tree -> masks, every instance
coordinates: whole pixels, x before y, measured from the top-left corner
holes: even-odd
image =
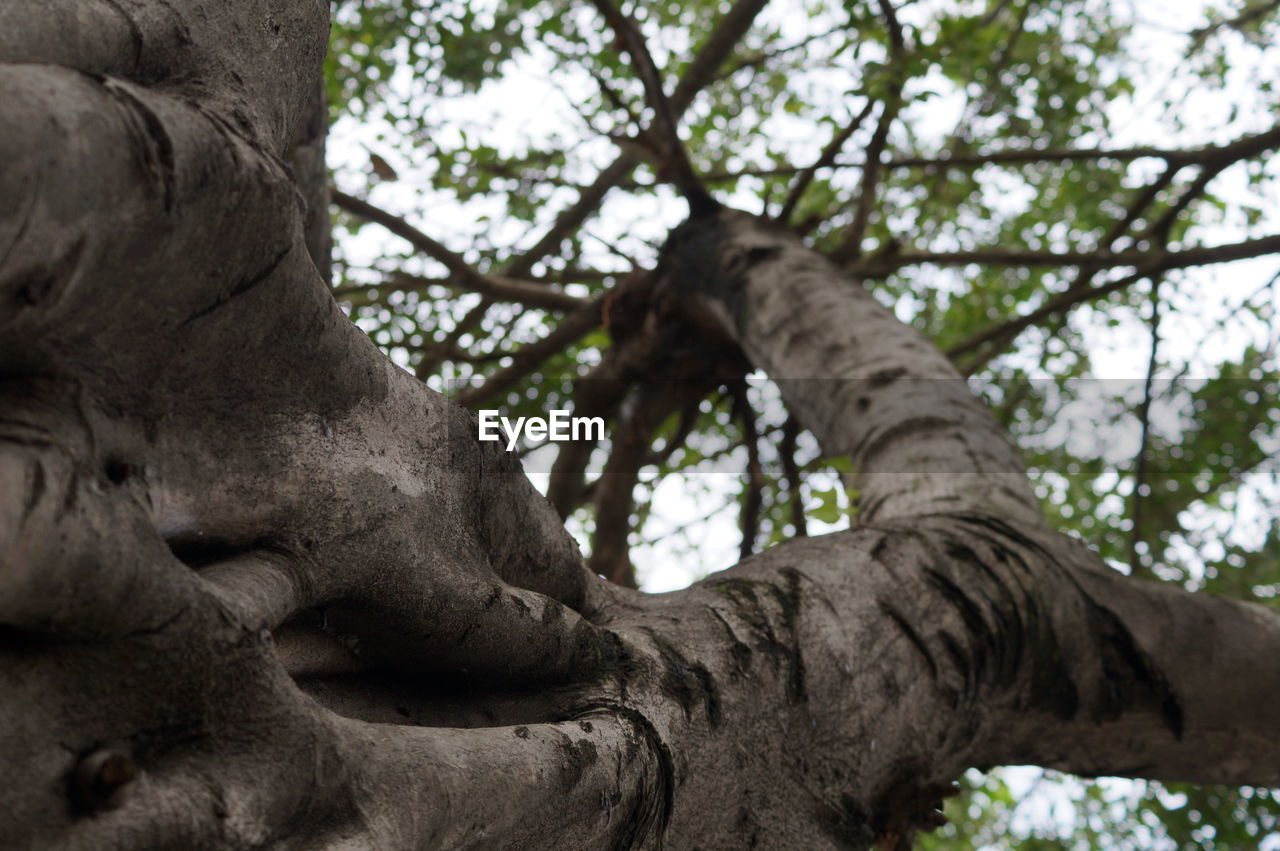
[[[1280,236],[1186,246],[1187,214],[1215,176],[1280,144],[1275,128],[1189,149],[1076,147],[1089,122],[1074,96],[1108,91],[1041,16],[1083,21],[1080,7],[1007,3],[905,24],[891,3],[843,8],[840,28],[869,44],[856,119],[836,129],[815,162],[764,168],[789,191],[765,216],[736,211],[712,190],[715,166],[747,167],[711,142],[718,112],[694,106],[736,69],[777,71],[782,46],[748,50],[764,0],[624,9],[598,0],[591,19],[558,5],[480,10],[371,4],[339,12],[329,98],[344,109],[412,26],[433,32],[411,56],[445,69],[426,82],[475,87],[533,42],[563,49],[600,85],[602,114],[625,116],[617,155],[529,249],[457,254],[407,221],[350,194],[334,193],[339,208],[392,230],[445,269],[433,282],[402,268],[372,283],[343,259],[337,294],[384,310],[434,286],[480,293],[479,306],[429,327],[408,372],[391,362],[340,309],[330,289],[320,81],[330,9],[318,0],[23,0],[2,7],[0,329],[0,568],[5,845],[65,847],[867,847],[907,847],[965,767],[1029,763],[1075,772],[1223,784],[1280,785],[1280,617],[1265,607],[1123,575],[1047,520],[1005,427],[963,381],[1029,328],[1177,269],[1275,253]],[[631,579],[626,547],[637,471],[718,425],[698,405],[723,387],[749,454],[742,563],[677,594],[649,596],[597,578]],[[1017,75],[1023,36],[1076,74],[1045,101],[1064,105],[995,134],[1047,143],[988,151],[979,125],[1019,94],[995,68],[959,134],[940,156],[886,158],[931,67],[964,67],[963,50],[1006,44],[994,61]],[[457,398],[475,405],[563,368],[566,378],[537,397],[609,418],[614,430],[605,474],[587,484],[589,444],[562,447],[544,500],[501,445],[477,441],[475,416],[420,381],[446,363],[494,365]],[[971,214],[983,183],[962,168],[1024,163],[1032,186],[1059,197],[1074,190],[1071,249],[1013,216],[992,248],[929,249],[925,238],[961,234],[947,219],[913,246],[890,237],[903,196],[895,172],[923,168],[924,203]],[[675,188],[689,210],[650,266],[618,277],[570,267],[582,222],[647,160],[652,182]],[[756,553],[764,510],[790,512],[801,491],[793,451],[805,433],[847,466],[859,513],[850,531],[796,538]],[[876,300],[873,281],[924,264],[1001,269],[945,313],[948,353]],[[560,150],[539,175],[463,144],[436,154],[459,185],[528,179],[509,199],[513,218],[550,204],[541,187],[565,181]],[[640,12],[687,26],[695,49],[676,75],[655,60]],[[741,380],[759,369],[779,387],[791,420],[764,435]],[[1011,281],[1040,306],[979,331],[972,324]],[[765,498],[755,443],[777,440],[791,501]],[[873,114],[854,193],[823,177]],[[587,502],[595,506],[591,570],[560,520]],[[1183,492],[1150,501],[1135,553],[1146,556]],[[522,315],[553,326],[526,345],[500,349]],[[1143,157],[1166,165],[1153,182],[1129,189],[1125,163]],[[1272,5],[1214,23],[1213,30],[1266,26]],[[1101,24],[1077,40],[1114,55],[1117,37]],[[591,350],[601,356],[586,380],[563,367]],[[1272,414],[1255,402],[1244,425],[1246,438]],[[682,141],[683,115],[700,125],[702,148]],[[574,277],[593,282],[582,296],[555,284]],[[493,303],[527,307],[492,322]],[[618,50],[591,52],[604,31]]]

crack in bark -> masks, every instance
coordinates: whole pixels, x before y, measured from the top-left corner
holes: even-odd
[[[268,280],[275,271],[292,252],[294,246],[291,244],[273,257],[264,268],[250,276],[235,286],[227,293],[183,320],[179,327],[185,327],[210,314],[235,299],[249,292],[259,285]]]
[[[191,609],[190,605],[185,605],[155,625],[140,628],[124,633],[123,638],[130,639],[156,635],[166,630],[188,613]]]

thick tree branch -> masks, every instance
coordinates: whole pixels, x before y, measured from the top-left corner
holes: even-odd
[[[979,764],[1032,761],[1082,773],[1132,774],[1210,782],[1276,782],[1280,768],[1267,708],[1280,686],[1280,664],[1266,659],[1256,688],[1245,690],[1256,647],[1280,643],[1280,618],[1262,608],[1135,582],[1103,567],[1082,545],[1046,530],[1007,440],[936,350],[790,235],[754,217],[725,212],[713,222],[690,222],[672,235],[660,269],[674,287],[695,293],[780,387],[790,406],[815,433],[827,454],[850,454],[861,507],[860,529],[844,541],[884,568],[894,592],[848,591],[862,601],[878,600],[887,626],[910,655],[894,664],[913,666],[934,697],[915,696],[951,718],[935,740],[924,733],[937,766],[951,742]],[[747,574],[777,586],[795,562],[837,621],[850,616],[844,583],[869,578],[856,555],[850,570],[836,535],[810,540],[843,566],[820,576],[800,554],[808,544],[796,540],[705,584],[727,589]],[[799,622],[815,629],[816,612],[801,601]],[[1213,661],[1217,648],[1228,648],[1225,669]],[[700,259],[697,280],[688,276],[695,251]],[[842,699],[827,691],[821,704],[834,707]],[[867,648],[866,639],[849,638],[849,647]]]
[[[1021,464],[1002,433],[944,356],[917,332],[902,324],[860,287],[782,228],[739,213],[726,213],[704,225],[691,221],[672,234],[659,270],[677,291],[702,294],[752,362],[778,383],[790,408],[830,455],[849,455],[853,460],[860,516],[866,523],[882,518],[965,507],[993,511],[1033,524],[1042,522],[1039,508],[1028,490]]]
[[[552,806],[578,797],[596,813],[602,796],[631,815],[626,829],[644,836],[658,823],[651,792],[665,758],[649,726],[617,713],[585,725],[539,697],[515,712],[500,707],[487,720],[556,719],[527,733],[461,730],[466,711],[434,731],[405,719],[439,717],[439,697],[386,698],[377,677],[408,670],[428,680],[444,669],[513,684],[572,680],[610,654],[596,630],[564,603],[581,604],[588,580],[573,542],[506,454],[475,441],[475,422],[393,366],[338,310],[309,253],[295,186],[281,163],[311,107],[324,49],[328,4],[175,0],[154,5],[52,0],[4,5],[0,30],[0,195],[15,202],[0,213],[0,568],[0,691],[5,705],[0,757],[8,772],[0,830],[7,844],[89,848],[248,847],[265,843],[415,847],[460,841],[498,794],[515,809],[482,818],[523,848],[554,845],[560,824]],[[306,653],[278,652],[271,631],[309,634],[370,677],[361,684],[302,681]],[[600,817],[581,836],[588,846],[626,840],[616,819]],[[565,741],[611,758],[564,765]]]

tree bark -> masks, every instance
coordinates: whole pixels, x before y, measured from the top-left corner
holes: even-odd
[[[313,115],[329,5],[321,0],[23,0],[0,6],[0,198],[0,742],[0,841],[20,848],[218,847],[854,847],[905,844],[964,766],[1031,762],[1077,772],[1280,785],[1274,707],[1280,699],[1280,619],[1257,607],[1130,581],[1043,524],[1014,451],[941,354],[785,230],[728,210],[674,232],[657,274],[669,310],[710,313],[782,390],[827,452],[853,457],[861,509],[856,530],[786,543],[680,593],[647,596],[592,577],[550,505],[526,482],[514,457],[477,440],[475,419],[394,366],[340,313],[326,287],[300,170],[284,166]]]

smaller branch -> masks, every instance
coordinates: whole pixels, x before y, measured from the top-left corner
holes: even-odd
[[[629,555],[630,548],[628,539],[632,528],[631,516],[634,508],[634,490],[652,442],[654,431],[672,409],[673,399],[662,392],[652,393],[642,385],[633,390],[637,395],[633,412],[629,417],[616,421],[608,460],[595,487],[596,521],[592,544],[591,569],[616,584],[636,588],[636,579]]]
[[[1151,315],[1149,321],[1151,341],[1142,399],[1137,411],[1141,429],[1140,442],[1135,464],[1134,483],[1131,499],[1131,517],[1132,527],[1129,544],[1129,560],[1131,575],[1149,577],[1150,572],[1141,561],[1138,550],[1142,537],[1143,511],[1147,495],[1144,491],[1148,486],[1150,418],[1155,371],[1158,363],[1160,312],[1159,292],[1160,280],[1153,277],[1151,293]]]
[[[676,451],[683,446],[691,432],[699,413],[698,405],[701,399],[692,397],[681,409],[675,432],[665,444],[660,452],[652,452],[645,462],[645,466],[652,466],[660,468],[667,463]]]
[[[768,0],[735,0],[730,10],[721,17],[677,83],[669,101],[673,116],[678,119],[690,105],[698,93],[711,82],[713,77],[743,37]],[[526,277],[535,265],[548,255],[559,251],[563,241],[596,211],[608,192],[627,178],[641,160],[633,153],[623,150],[612,163],[599,173],[592,183],[581,190],[578,200],[560,213],[552,225],[529,250],[514,260],[506,271],[511,277]]]
[[[463,362],[471,364],[489,364],[507,357],[508,352],[501,350],[479,353],[475,353],[462,349],[456,349],[444,353],[445,360]],[[438,347],[436,343],[428,341],[419,346],[403,345],[397,347],[411,352],[415,351],[422,352],[435,352]],[[419,375],[415,369],[415,375],[425,380],[426,374]]]
[[[1011,63],[1018,44],[1025,34],[1027,21],[1033,7],[1033,3],[1021,3],[1014,13],[1011,28],[991,66],[987,70],[987,78],[979,93],[975,95],[966,87],[965,99],[960,116],[943,145],[945,156],[955,156],[970,140],[973,126],[994,104],[997,90],[1008,67]],[[941,191],[947,177],[946,171],[934,170],[924,182],[925,195],[916,212],[917,221],[923,222],[934,216],[933,207],[937,206],[948,193]],[[988,22],[993,22],[1002,15],[998,10],[988,17]]]
[[[1126,208],[1125,214],[1109,229],[1101,244],[1109,250],[1114,250],[1122,237],[1126,235],[1134,222],[1143,215],[1156,198],[1172,181],[1183,166],[1169,163],[1161,175],[1135,195]],[[1021,329],[1006,326],[1005,331],[988,342],[981,353],[966,364],[964,371],[969,376],[983,367],[1002,352],[1020,334]],[[1067,288],[1066,293],[1089,294],[1100,269],[1081,265],[1077,270],[1074,278]],[[1167,248],[1167,230],[1159,243],[1162,250]]]
[[[852,261],[861,257],[861,244],[874,206],[882,165],[880,159],[887,141],[889,127],[896,116],[897,108],[887,102],[866,151],[866,164],[863,169],[854,219],[843,242],[836,252],[836,257],[843,261]]]
[[[902,93],[905,82],[903,64],[905,56],[905,43],[902,29],[894,8],[888,0],[878,0],[881,10],[886,19],[890,39],[889,62],[891,67],[888,93],[884,101],[879,121],[865,152],[857,205],[853,221],[842,243],[836,251],[836,258],[846,262],[856,260],[861,254],[861,244],[875,204],[881,171],[883,167],[882,158],[887,143],[889,130],[902,105]]]
[[[919,157],[899,158],[887,162],[888,168],[920,168],[978,167],[983,165],[1055,161],[1103,160],[1128,161],[1145,158],[1155,158],[1164,160],[1171,165],[1183,166],[1223,161],[1234,162],[1263,153],[1280,144],[1280,126],[1260,133],[1247,135],[1228,144],[1188,149],[1173,149],[1145,146],[1116,149],[1018,149],[965,154],[955,154],[936,158]]]
[[[1207,187],[1232,161],[1218,160],[1203,167],[1193,182],[1182,192],[1177,201],[1164,212],[1161,217],[1151,224],[1144,235],[1135,240],[1135,244],[1146,241],[1163,245],[1168,242],[1172,228],[1180,214],[1194,201],[1201,197]]]
[[[645,90],[647,103],[654,113],[654,123],[661,134],[669,141],[676,134],[676,124],[667,96],[662,84],[661,77],[643,36],[633,21],[609,0],[592,0],[593,4],[613,31],[620,45],[631,58],[631,64]]]
[[[1280,271],[1277,271],[1273,276],[1238,302],[1234,306],[1205,329],[1195,347],[1188,356],[1183,358],[1184,364],[1170,383],[1175,385],[1184,380],[1193,368],[1199,364],[1201,356],[1211,339],[1213,334],[1225,331],[1227,323],[1239,316],[1241,312],[1251,307],[1255,299],[1276,287],[1280,282]],[[1273,343],[1270,350],[1276,348]]]
[[[637,128],[642,126],[641,118],[617,91],[598,73],[587,65],[588,72],[595,81],[602,94],[614,109],[621,112],[627,116],[629,122]]]
[[[632,67],[643,84],[647,102],[654,115],[652,130],[656,131],[656,140],[650,132],[641,129],[641,140],[651,142],[655,156],[655,170],[659,176],[667,176],[679,189],[695,213],[701,210],[714,210],[717,206],[694,170],[687,151],[679,136],[675,115],[662,84],[661,77],[643,36],[632,19],[610,0],[592,0],[593,4],[614,32],[619,42],[631,58]]]
[[[662,335],[642,334],[617,341],[604,351],[600,363],[574,382],[573,409],[575,416],[599,417],[617,424],[619,407],[637,384],[643,390],[647,380],[661,374],[660,361],[670,355]],[[552,467],[547,489],[547,497],[563,518],[569,516],[583,501],[589,488],[585,483],[586,466],[596,444],[595,440],[581,440],[562,444]],[[682,408],[680,432],[670,450],[683,441],[697,414],[697,405],[706,393],[682,381],[668,399],[671,409]],[[657,463],[650,457],[645,457],[643,464]]]
[[[434,352],[423,357],[416,370],[416,376],[424,379],[435,372],[447,358],[447,353],[458,350],[461,337],[473,331],[481,322],[488,311],[495,303],[494,299],[487,295],[483,295],[480,302],[460,318],[458,322]]]
[[[462,278],[483,278],[482,274],[476,270],[460,255],[420,231],[402,218],[346,193],[333,189],[331,195],[333,202],[342,209],[366,220],[380,225],[392,233],[406,240],[420,252],[438,261],[452,273]]]
[[[789,220],[803,195],[815,177],[818,170],[833,166],[836,158],[844,145],[860,127],[874,107],[874,101],[869,99],[862,111],[842,129],[835,133],[816,161],[799,172],[778,214],[774,217],[776,221],[785,222]]]
[[[560,311],[570,311],[586,305],[590,301],[534,282],[517,280],[498,276],[489,276],[463,281],[455,277],[431,278],[397,271],[389,274],[386,280],[377,283],[344,285],[333,290],[335,299],[342,299],[369,291],[382,292],[423,291],[435,285],[460,291],[481,293],[490,296],[499,301],[513,303],[533,308]]]
[[[631,272],[637,271],[642,265],[638,260],[621,249],[615,242],[611,241],[592,233],[584,231],[584,235],[600,244],[610,251],[614,256],[627,262],[631,268]]]
[[[1122,290],[1141,280],[1168,270],[1226,262],[1280,252],[1280,236],[1273,236],[1216,246],[1209,246],[1168,253],[1146,254],[1149,264],[1134,273],[1096,287],[1066,291],[1051,299],[1036,310],[996,327],[978,333],[947,350],[946,354],[952,359],[1010,334],[1015,334],[1052,316],[1066,312],[1077,305],[1103,297]],[[1136,258],[1142,252],[1121,252],[1110,256],[1114,258],[1125,257],[1126,261],[1105,264],[1118,266],[1137,265]]]
[[[1280,234],[1235,243],[1191,248],[1173,252],[1142,250],[1129,250],[1116,252],[1088,251],[1054,252],[1050,251],[987,249],[953,252],[911,252],[868,256],[866,263],[851,265],[850,272],[866,277],[880,277],[907,266],[925,264],[944,266],[970,265],[1061,267],[1065,266],[1118,267],[1148,267],[1154,271],[1226,262],[1280,252]]]
[[[640,162],[641,158],[633,151],[624,149],[612,163],[600,172],[591,184],[581,189],[578,199],[560,213],[547,231],[525,252],[513,260],[506,272],[513,277],[524,277],[530,274],[535,266],[545,257],[559,253],[565,240],[596,211],[608,193],[625,179]]]
[[[715,80],[715,76],[750,28],[756,18],[768,3],[768,0],[735,0],[731,8],[718,20],[677,83],[670,98],[671,109],[677,118],[689,107],[698,93]]]
[[[883,163],[884,169],[948,169],[976,168],[988,165],[1014,165],[1032,163],[1110,160],[1125,162],[1146,158],[1160,159],[1178,168],[1213,160],[1221,156],[1232,157],[1232,162],[1265,152],[1268,141],[1274,146],[1280,133],[1268,131],[1221,146],[1208,146],[1191,149],[1173,149],[1152,147],[1073,149],[1014,149],[928,157],[924,156],[892,158]],[[811,169],[818,171],[864,167],[865,162],[837,158],[821,165],[798,166],[790,165],[750,168],[730,172],[714,171],[700,175],[705,184],[731,183],[745,177],[773,177],[798,175]],[[590,187],[561,179],[542,176],[537,181],[584,191]],[[615,185],[628,189],[643,189],[655,186],[654,182],[625,179]],[[504,177],[518,179],[517,175],[505,167],[478,164],[477,168],[485,169]]]
[[[1172,228],[1178,216],[1195,200],[1199,198],[1212,180],[1225,169],[1243,157],[1253,155],[1267,146],[1280,142],[1280,133],[1271,131],[1243,138],[1232,144],[1218,148],[1201,150],[1200,172],[1174,203],[1141,234],[1131,239],[1134,245],[1158,246],[1160,252],[1166,251]],[[1131,201],[1124,217],[1109,230],[1103,244],[1111,250],[1186,164],[1170,161],[1164,172]],[[1016,320],[998,328],[981,344],[986,350],[966,364],[965,373],[970,374],[984,366],[1015,339],[1028,325]],[[1067,305],[1061,312],[1068,310],[1076,304],[1115,291],[1117,287],[1110,285],[1095,289],[1090,285],[1100,267],[1081,265],[1073,282],[1058,300]],[[1142,279],[1142,274],[1122,279],[1124,286]],[[1158,267],[1155,272],[1161,272],[1170,267]],[[955,348],[949,354],[960,353]]]
[[[627,346],[623,345],[606,348],[600,362],[585,375],[574,382],[572,405],[574,415],[581,417],[599,417],[610,422],[615,420],[618,407],[632,386],[628,368]],[[591,438],[562,444],[552,465],[546,495],[561,517],[567,519],[588,497],[586,491],[586,468],[598,441]]]
[[[747,57],[718,73],[714,77],[714,81],[718,82],[731,77],[738,72],[742,70],[764,64],[770,60],[787,53],[803,49],[814,42],[845,32],[847,28],[842,24],[840,27],[810,35],[797,42],[779,47],[773,50],[760,51]]]
[[[1163,190],[1167,188],[1181,168],[1181,165],[1169,164],[1161,174],[1132,199],[1126,209],[1124,216],[1111,227],[1104,238],[1103,244],[1109,249],[1114,249],[1118,241],[1125,235],[1136,220],[1142,216]]]
[[[1280,0],[1268,0],[1249,7],[1245,7],[1239,14],[1234,17],[1211,23],[1192,31],[1189,35],[1190,41],[1186,53],[1187,57],[1202,47],[1209,37],[1222,28],[1227,28],[1240,30],[1280,7]]]
[[[399,218],[362,200],[335,190],[332,199],[338,206],[369,221],[379,224],[410,242],[415,248],[446,266],[453,274],[477,287],[488,287],[484,275],[470,266],[462,257]],[[443,361],[442,353],[455,350],[461,337],[475,328],[494,302],[494,298],[486,294],[480,303],[464,315],[436,352],[423,358],[417,369],[417,375],[424,376],[433,373]],[[529,270],[523,269],[512,277],[517,278]]]

